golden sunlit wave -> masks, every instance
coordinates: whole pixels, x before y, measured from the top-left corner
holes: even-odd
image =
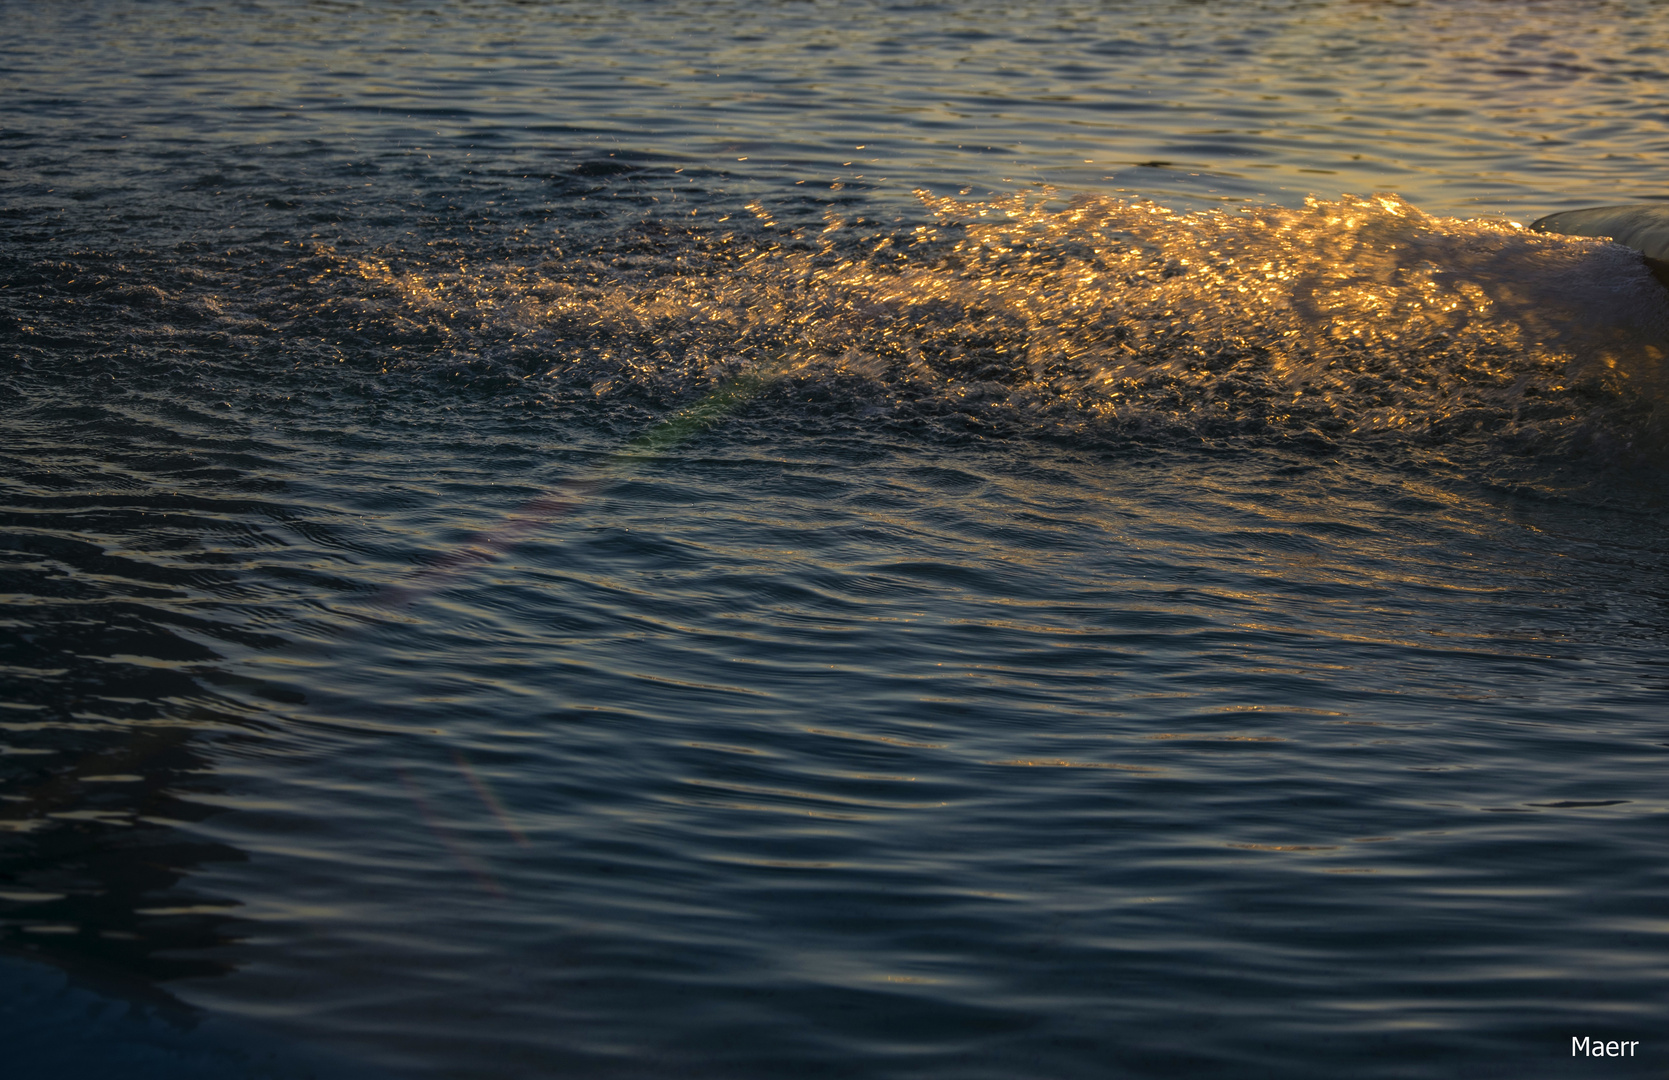
[[[1599,240],[1537,234],[1511,222],[1433,217],[1392,196],[1307,201],[1305,207],[1177,213],[1150,202],[1043,194],[982,202],[922,196],[928,219],[890,227],[829,212],[820,228],[778,226],[769,208],[755,203],[753,217],[705,230],[647,220],[603,244],[558,240],[564,252],[520,263],[471,263],[424,252],[314,253],[328,264],[314,282],[345,281],[330,302],[450,346],[443,360],[498,364],[554,405],[614,397],[670,408],[745,378],[784,402],[817,408],[956,417],[995,429],[1115,436],[1177,434],[1207,440],[1262,435],[1330,444],[1389,436],[1447,443],[1479,439],[1543,453],[1602,443],[1638,449],[1661,445],[1662,366],[1669,325],[1665,294],[1633,252]]]

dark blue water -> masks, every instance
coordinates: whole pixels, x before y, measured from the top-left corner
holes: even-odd
[[[520,4],[0,3],[0,796],[0,1029],[15,1076],[781,1077],[1377,1077],[1662,1075],[1669,964],[1664,768],[1669,762],[1669,432],[1665,415],[1669,295],[1627,248],[1522,228],[1551,209],[1661,198],[1669,20],[1654,4]],[[1572,1057],[1572,1037],[1639,1041],[1632,1057]]]

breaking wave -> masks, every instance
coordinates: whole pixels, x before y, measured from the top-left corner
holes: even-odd
[[[605,227],[572,222],[552,235],[525,229],[498,245],[443,239],[352,250],[290,242],[216,271],[207,259],[178,271],[190,280],[126,282],[104,274],[104,303],[156,309],[156,324],[214,338],[222,357],[313,373],[323,366],[354,372],[373,396],[413,383],[484,389],[560,409],[666,411],[745,380],[749,396],[805,412],[946,424],[977,432],[1062,434],[1075,438],[1274,439],[1321,447],[1390,441],[1403,446],[1476,444],[1520,454],[1657,456],[1664,444],[1664,360],[1669,314],[1664,292],[1635,253],[1608,242],[1534,233],[1514,223],[1433,217],[1392,196],[1308,201],[1304,207],[1177,213],[1150,202],[1043,193],[989,202],[920,196],[925,213],[883,223],[839,207],[785,224],[785,209],[757,202],[713,222],[647,217]]]

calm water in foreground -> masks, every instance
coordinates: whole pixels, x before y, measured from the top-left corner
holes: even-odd
[[[1522,229],[1550,210],[1667,197],[1669,9],[1649,3],[511,3],[0,3],[0,1028],[13,1076],[543,1078],[1661,1077],[1669,993],[1669,485],[1669,295],[1625,248]],[[1572,1036],[1640,1040],[1634,1058],[1572,1058]]]

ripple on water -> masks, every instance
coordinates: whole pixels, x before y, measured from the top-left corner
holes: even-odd
[[[537,7],[485,2],[460,8],[7,7],[13,90],[0,152],[13,186],[0,215],[0,594],[0,949],[29,1047],[219,1075],[272,1044],[335,1043],[356,1075],[1013,1077],[1560,1075],[1570,1034],[1647,1037],[1665,994],[1662,845],[1664,294],[1634,254],[1471,216],[1653,197],[1663,18],[1647,4],[1524,5],[1440,4]],[[1662,1057],[1609,1063],[1645,1076]]]

